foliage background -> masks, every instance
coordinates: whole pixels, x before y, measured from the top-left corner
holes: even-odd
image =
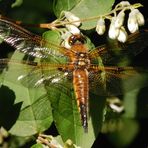
[[[98,146],[104,148],[104,147],[133,147],[138,144],[139,144],[141,148],[147,147],[148,127],[147,128],[148,122],[147,118],[148,116],[148,112],[146,108],[148,107],[148,99],[140,100],[136,102],[132,102],[132,99],[126,101],[129,111],[127,116],[131,117],[131,116],[136,116],[138,120],[134,120],[131,118],[132,120],[133,121],[125,121],[126,125],[122,132],[117,132],[113,133],[109,132],[107,134],[103,133],[103,132],[98,135],[97,139],[94,144],[93,147],[97,147]],[[23,4],[20,7],[13,5],[13,8],[11,8],[13,1],[9,0],[1,0],[0,7],[0,11],[5,15],[10,18],[12,18],[15,20],[21,20],[24,22],[30,23],[32,24],[36,24],[44,22],[49,22],[55,19],[56,18],[53,14],[52,5],[53,1],[49,0],[45,0],[41,1],[37,0],[24,0]],[[146,48],[144,51],[133,60],[133,63],[137,64],[141,64],[147,66],[147,53]],[[0,45],[0,47],[5,50],[3,50],[0,55],[0,58],[4,58],[10,51],[14,51],[14,49],[10,47],[8,49],[8,46],[4,44]],[[130,3],[134,3],[139,2],[143,4],[144,6],[145,7],[140,9],[141,11],[144,15],[147,21],[147,7],[146,3],[142,0],[131,0]],[[133,129],[132,128],[138,129],[135,134],[134,138],[128,143],[131,143],[127,146],[126,143],[131,138],[127,136],[130,135],[129,128]],[[147,92],[148,88],[145,88],[141,90],[139,94],[138,93],[139,98],[148,98],[148,94]],[[48,134],[52,134],[53,136],[53,132],[56,136],[56,130],[54,124],[47,132]],[[137,109],[135,113],[134,114],[130,108],[132,108],[132,103],[137,103]],[[44,30],[28,28],[30,30],[37,33],[37,34],[41,34]],[[28,147],[32,145],[32,142],[28,142],[26,145],[27,137],[25,141],[24,141],[20,138],[23,144],[23,142],[25,143],[24,147]],[[93,35],[93,39],[95,42],[95,34],[89,36],[92,37]],[[104,39],[101,38],[99,43],[104,42]],[[117,0],[116,3],[120,2]],[[147,22],[145,27],[146,29],[147,24]],[[5,47],[6,46],[6,48],[2,48]],[[12,96],[13,98],[13,93]],[[20,105],[19,103],[18,106]],[[134,129],[133,132],[134,134]]]

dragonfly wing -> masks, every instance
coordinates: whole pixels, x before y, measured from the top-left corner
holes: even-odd
[[[47,64],[46,62],[45,66],[43,62],[41,65],[36,66],[29,71],[29,73],[25,74],[19,76],[18,79],[22,85],[28,88],[32,88],[45,87],[48,93],[49,94],[47,95],[52,94],[52,96],[56,96],[55,92],[69,96],[71,96],[71,90],[73,86],[72,87],[71,78],[72,80],[71,74],[70,74],[66,71],[58,70],[64,68],[64,65],[60,65]],[[54,92],[54,93],[52,92],[53,90]]]
[[[66,72],[59,71],[57,66],[50,65],[50,67],[42,68],[39,69],[38,67],[33,68],[28,74],[24,75],[24,74],[19,77],[22,82],[22,84],[28,87],[39,87],[45,85],[43,86],[47,86],[52,87],[56,85],[57,87],[61,87],[68,81],[67,76],[68,78],[68,73]]]
[[[14,23],[9,21],[2,18],[0,18],[0,38],[2,39],[9,44],[15,48],[19,51],[32,56],[35,57],[43,58],[47,58],[48,56],[55,55],[59,55],[60,53],[64,54],[66,51],[67,50],[63,47],[60,47],[41,38],[41,37],[30,32],[20,26],[19,26]],[[46,48],[45,46],[46,44]]]
[[[126,43],[121,43],[115,40],[110,43],[105,44],[98,47],[93,50],[92,49],[89,53],[90,58],[94,59],[98,57],[102,57],[101,58],[104,64],[110,64],[115,65],[119,63],[121,59],[125,57],[129,57],[129,58],[138,54],[144,50],[148,45],[148,30],[142,30],[130,35],[129,36],[128,41],[127,39]]]
[[[138,31],[130,35],[126,43],[125,44],[118,42],[117,41],[116,46],[120,47],[121,49],[121,54],[123,53],[127,54],[125,53],[135,56],[137,55],[144,50],[144,47],[145,49],[148,45],[148,30],[140,30],[142,31]]]
[[[98,66],[95,70],[90,72],[90,91],[91,91],[96,94],[103,95],[111,96],[124,94],[125,93],[129,91],[134,89],[143,87],[147,85],[148,85],[148,69],[137,68],[129,67],[117,67],[113,66],[107,67],[100,67]]]
[[[2,72],[1,76],[2,75],[4,80],[9,81],[16,84],[21,84],[26,87],[30,88],[43,86],[45,84],[52,85],[57,84],[61,82],[67,81],[68,74],[65,70],[65,72],[62,71],[62,68],[66,67],[65,66],[61,64],[52,64],[42,63],[32,62],[22,61],[22,62],[14,60],[9,61],[8,59],[0,59],[0,69]],[[57,70],[60,68],[61,70]],[[3,68],[3,72],[2,70]],[[2,81],[2,78],[1,79]]]

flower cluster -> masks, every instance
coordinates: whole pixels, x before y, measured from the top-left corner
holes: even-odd
[[[105,23],[105,19],[109,19],[110,21],[109,31],[108,32],[109,38],[118,40],[121,42],[125,42],[127,39],[128,35],[125,29],[124,25],[125,15],[125,11],[128,10],[130,11],[127,22],[127,27],[129,31],[129,32],[133,33],[137,31],[139,27],[139,26],[144,25],[144,18],[142,14],[137,8],[143,5],[139,4],[140,3],[132,5],[127,1],[123,1],[118,4],[115,7],[112,11],[106,14],[100,16],[94,17],[94,19],[98,19],[97,22],[96,27],[96,31],[99,35],[103,35],[105,32],[106,28]],[[63,23],[62,24],[65,28],[64,30],[60,31],[62,35],[61,36],[64,41],[63,43],[62,43],[64,47],[69,48],[70,48],[70,46],[68,42],[69,37],[73,34],[79,34],[81,33],[78,27],[81,25],[82,20],[78,17],[76,16],[72,13],[68,11],[63,11],[64,15]],[[89,21],[89,18],[87,18],[87,21]],[[91,22],[91,17],[90,20]]]
[[[112,12],[115,15],[109,17],[108,15],[100,16],[99,20],[97,21],[96,30],[99,35],[105,34],[104,33],[106,28],[105,25],[105,19],[107,19],[109,18],[111,22],[110,25],[108,34],[111,39],[117,39],[121,42],[125,42],[127,40],[127,36],[128,36],[126,31],[123,25],[125,16],[125,12],[126,10],[130,10],[130,11],[127,24],[128,30],[132,33],[136,32],[138,30],[138,26],[144,25],[144,18],[140,11],[137,9],[136,9],[134,5],[129,5],[131,4],[127,1],[123,1],[119,3]],[[120,10],[120,12],[116,13]]]

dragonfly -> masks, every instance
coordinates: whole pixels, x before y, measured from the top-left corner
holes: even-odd
[[[17,80],[23,80],[27,82],[29,87],[30,86],[38,87],[43,84],[51,86],[56,84],[60,88],[62,83],[69,90],[69,85],[64,80],[66,79],[72,83],[77,104],[80,115],[81,120],[84,131],[88,132],[88,122],[89,94],[90,92],[94,93],[108,96],[112,96],[123,93],[120,87],[120,81],[125,81],[128,79],[130,79],[141,71],[141,69],[136,68],[128,66],[116,66],[116,61],[120,60],[121,56],[131,55],[134,56],[138,54],[148,45],[148,41],[146,41],[148,37],[148,30],[144,30],[130,35],[128,40],[125,44],[117,42],[115,42],[113,47],[106,44],[96,47],[91,50],[86,46],[86,39],[84,35],[80,34],[71,35],[68,41],[71,46],[70,50],[60,45],[55,44],[42,38],[41,36],[34,34],[20,26],[11,21],[4,18],[0,18],[0,38],[10,45],[14,47],[18,51],[23,53],[26,55],[44,60],[45,59],[56,57],[56,59],[61,58],[66,58],[66,63],[51,63],[46,62],[38,63],[33,65],[28,62],[23,63],[27,65],[33,69],[25,75],[20,75]],[[111,50],[114,48],[118,48],[120,52],[120,56],[116,56],[116,54]],[[3,59],[0,59],[0,65],[3,65],[7,60]],[[38,74],[39,69],[43,70],[47,73]],[[99,64],[98,58],[100,58],[103,64]],[[35,75],[38,75],[37,79],[33,80]],[[141,43],[143,44],[141,47]],[[110,64],[115,63],[112,65]]]

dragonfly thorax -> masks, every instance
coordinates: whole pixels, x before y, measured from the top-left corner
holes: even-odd
[[[90,61],[86,52],[77,52],[76,55],[74,62],[73,60],[74,66],[77,70],[78,69],[87,69],[90,65]]]

